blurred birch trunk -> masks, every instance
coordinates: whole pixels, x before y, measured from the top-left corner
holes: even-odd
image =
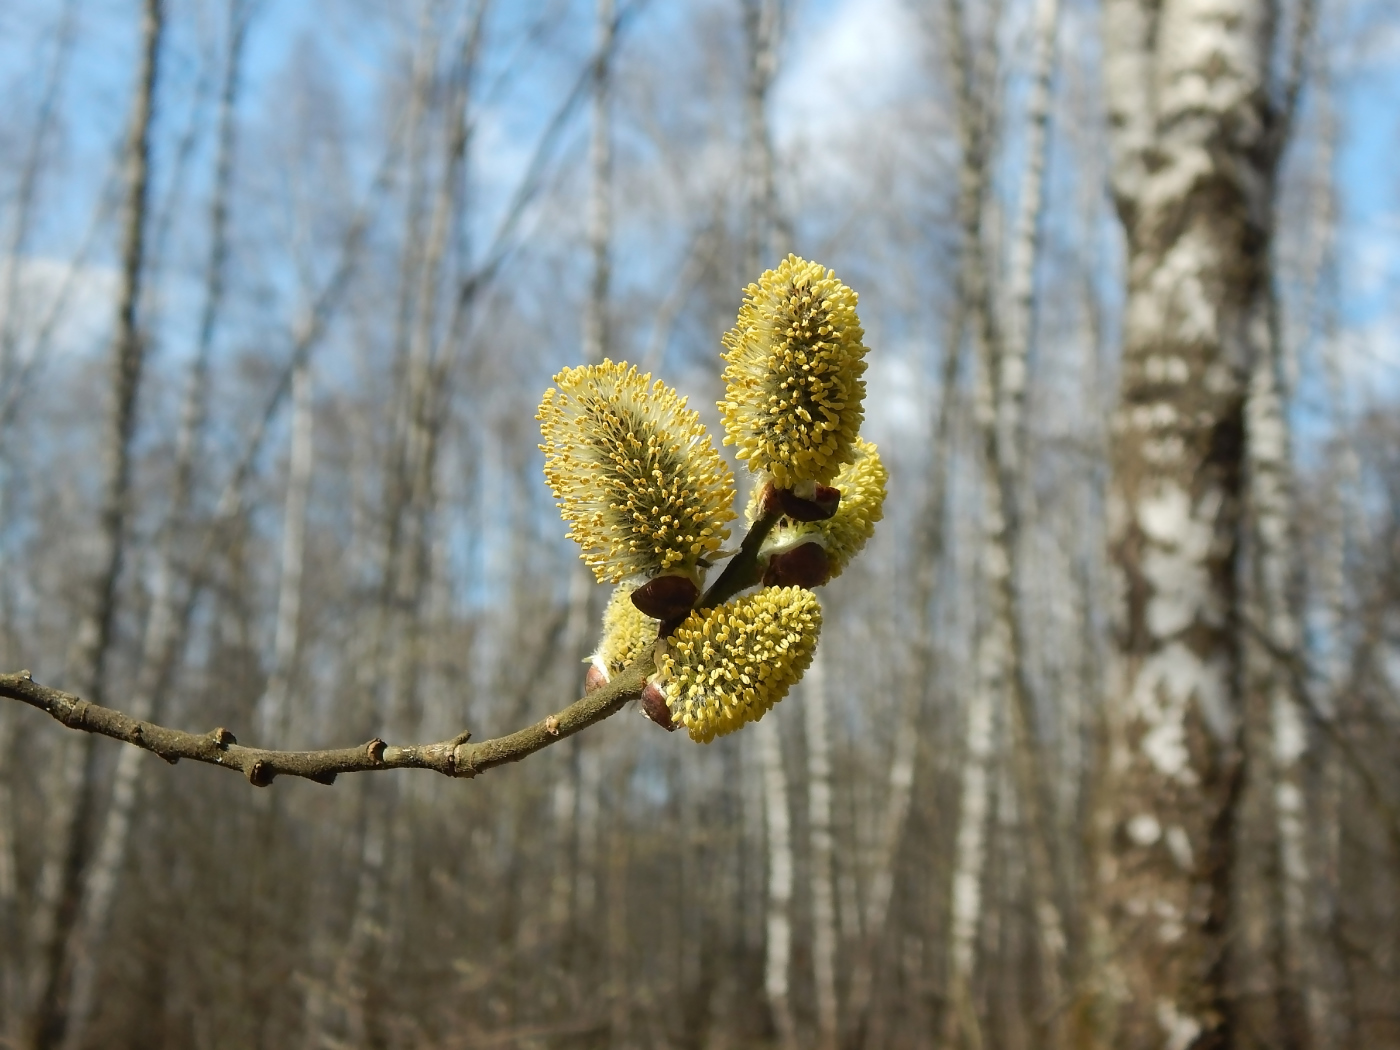
[[[582,320],[583,364],[597,364],[612,352],[608,321],[612,227],[612,145],[610,89],[616,21],[614,0],[597,0],[595,11],[595,47],[592,76],[592,112],[589,159],[588,240],[592,267]],[[554,822],[558,846],[551,893],[550,915],[555,939],[562,948],[571,917],[570,898],[573,893],[581,906],[585,895],[580,891],[597,883],[593,872],[584,873],[584,852],[597,853],[585,845],[584,836],[597,834],[592,816],[597,811],[598,799],[582,797],[585,790],[598,791],[598,779],[582,776],[584,739],[569,740],[564,749],[564,764],[554,784]],[[583,663],[589,649],[590,634],[596,629],[594,610],[595,577],[580,559],[570,562],[567,616],[562,650],[563,682],[558,694],[561,702],[581,694]],[[576,906],[571,916],[582,923],[592,911]],[[589,827],[584,826],[584,815],[591,817]]]
[[[243,48],[250,16],[241,0],[231,0],[228,11],[228,34],[220,109],[216,168],[210,220],[210,252],[206,263],[204,300],[195,355],[191,367],[177,434],[171,507],[156,550],[151,598],[136,683],[126,711],[136,719],[156,719],[187,632],[191,603],[181,595],[177,579],[179,553],[188,526],[193,500],[195,467],[200,454],[207,408],[210,356],[224,294],[228,247],[228,209],[234,157],[235,119]],[[105,935],[128,851],[144,756],[123,749],[109,791],[110,800],[86,882],[81,911],[70,941],[73,971],[65,1048],[79,1050],[88,1019],[96,1003],[96,983]]]
[[[1008,640],[996,629],[1000,624],[979,616],[973,674],[964,714],[958,811],[953,853],[949,913],[943,1042],[950,1047],[981,1047],[983,1035],[971,993],[982,914],[996,712],[1001,696]],[[992,350],[987,338],[988,279],[983,242],[982,220],[987,198],[994,117],[985,93],[995,85],[995,29],[989,39],[974,51],[972,28],[961,0],[946,0],[946,29],[956,96],[960,157],[958,212],[960,239],[958,299],[977,364],[976,414],[981,425],[995,420],[995,402],[986,363]],[[983,481],[993,508],[1000,503],[1000,487]],[[984,546],[981,568],[984,574],[997,550]],[[984,534],[1002,526],[984,517]]]
[[[290,690],[300,646],[300,626],[306,540],[307,512],[314,459],[312,379],[309,360],[303,357],[295,363],[292,378],[291,434],[284,508],[280,577],[275,618],[272,667],[267,687],[257,712],[261,734],[270,742],[285,741],[292,724]]]
[[[112,350],[112,408],[106,441],[102,503],[99,515],[97,572],[91,597],[77,627],[68,661],[67,688],[94,702],[104,702],[105,674],[115,627],[118,582],[123,568],[131,475],[132,446],[145,347],[139,321],[149,208],[151,139],[164,11],[161,0],[144,0],[141,34],[141,58],[123,158],[126,191],[121,222],[121,273]],[[95,739],[86,733],[60,739],[56,791],[47,818],[46,853],[34,895],[27,1014],[20,1044],[30,1050],[45,1050],[60,1043],[65,1025],[65,983],[69,975],[66,945],[77,915],[87,860],[87,838],[94,800],[91,796]]]
[[[764,986],[773,1023],[782,1047],[795,1050],[797,1036],[790,995],[792,952],[792,901],[794,866],[787,776],[782,757],[781,735],[776,718],[769,717],[756,726],[755,737],[763,796],[763,816],[767,853],[767,885],[764,915]],[[773,255],[776,240],[783,239],[776,196],[774,151],[767,111],[768,97],[776,71],[781,0],[744,0],[743,25],[748,55],[745,101],[748,228],[743,281],[754,281]]]
[[[1269,146],[1268,72],[1273,39],[1272,6],[1262,0],[1221,0],[1211,5],[1112,0],[1105,7],[1104,43],[1112,151],[1112,189],[1127,239],[1128,275],[1120,406],[1114,420],[1109,544],[1124,601],[1108,695],[1108,776],[1100,816],[1097,900],[1112,960],[1105,982],[1113,1001],[1098,1034],[1102,1045],[1124,1049],[1228,1047],[1234,1037],[1227,973],[1232,853],[1241,780],[1241,605],[1235,576],[1246,449],[1244,407],[1251,362],[1268,326],[1269,221],[1273,175]]]
[[[1058,26],[1058,0],[1036,0],[1033,19],[1032,81],[1027,106],[1026,154],[1009,252],[1007,323],[1000,332],[992,323],[991,303],[977,315],[986,328],[973,336],[978,345],[979,368],[992,390],[977,398],[982,433],[985,547],[983,572],[994,623],[987,628],[1001,636],[991,651],[1007,662],[997,676],[1010,698],[1011,760],[1027,857],[1026,876],[1035,926],[1045,1028],[1043,1045],[1054,1048],[1064,1043],[1060,1020],[1065,991],[1066,940],[1060,902],[1063,897],[1052,841],[1054,795],[1044,771],[1037,714],[1029,683],[1025,631],[1021,619],[1022,545],[1020,498],[1025,482],[1025,406],[1034,318],[1034,281],[1039,246],[1049,118]]]
[[[835,896],[833,877],[832,793],[826,659],[819,649],[804,677],[805,685],[800,698],[803,705],[807,747],[808,819],[813,971],[816,1001],[818,1050],[835,1050],[839,1033],[839,1019],[836,983],[837,946]]]
[[[394,390],[389,402],[389,439],[382,466],[378,549],[371,559],[378,589],[370,614],[371,638],[356,662],[355,675],[362,723],[371,733],[393,735],[411,731],[412,659],[405,649],[413,644],[414,595],[418,553],[413,542],[416,523],[412,510],[419,473],[413,457],[417,449],[420,399],[428,384],[417,325],[425,261],[431,236],[424,229],[429,109],[437,72],[438,40],[434,23],[435,3],[425,0],[419,5],[405,116],[406,177],[403,236],[399,259],[394,334]],[[335,964],[329,1000],[313,1001],[307,1007],[307,1045],[316,1049],[342,1039],[355,1046],[369,1045],[381,1037],[370,993],[378,963],[386,961],[390,932],[386,901],[392,837],[398,786],[392,782],[356,785],[358,836],[350,855],[357,857],[355,885],[347,933]]]
[[[0,287],[0,535],[5,531],[10,519],[9,498],[12,468],[3,455],[7,430],[4,407],[22,384],[22,366],[19,353],[23,310],[19,308],[21,264],[37,214],[36,203],[46,148],[57,122],[59,94],[66,78],[75,30],[76,0],[65,0],[59,17],[53,58],[49,62],[32,132],[25,147],[13,200],[13,220],[1,265],[4,285]],[[18,1041],[20,1023],[25,1011],[23,969],[24,940],[19,906],[20,878],[14,793],[12,787],[14,711],[0,712],[0,1040]],[[14,622],[9,550],[0,542],[0,650],[8,666],[17,661],[10,647],[9,626]]]
[[[780,1043],[787,1050],[795,1050],[798,1045],[795,1021],[790,998],[792,920],[791,911],[794,875],[794,862],[787,781],[783,760],[780,733],[776,719],[768,717],[754,728],[763,777],[768,860],[767,901],[765,927],[766,956],[764,986]]]
[[[1325,688],[1322,713],[1336,724],[1344,704],[1352,667],[1349,639],[1351,616],[1347,586],[1347,563],[1363,516],[1358,505],[1362,469],[1354,437],[1354,425],[1346,406],[1346,386],[1337,319],[1338,303],[1332,301],[1318,307],[1318,330],[1334,430],[1338,436],[1329,460],[1328,514],[1325,521],[1318,587],[1324,617],[1327,656],[1322,665]],[[1355,1037],[1356,1011],[1351,993],[1342,922],[1342,835],[1344,763],[1340,747],[1325,733],[1319,743],[1317,802],[1313,811],[1316,868],[1315,931],[1320,970],[1318,984],[1310,990],[1322,1019],[1313,1023],[1318,1050],[1351,1046]],[[1317,77],[1321,127],[1316,169],[1323,188],[1317,216],[1319,253],[1315,278],[1320,287],[1337,263],[1338,218],[1335,157],[1338,130],[1331,80],[1324,69]]]

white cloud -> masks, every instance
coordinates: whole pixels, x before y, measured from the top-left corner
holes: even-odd
[[[869,120],[900,94],[917,62],[920,31],[907,5],[899,0],[839,0],[830,13],[808,19],[809,32],[797,34],[774,87],[773,110],[776,137],[784,146],[796,137],[817,143],[828,137],[840,138],[855,126]]]
[[[1345,271],[1345,283],[1350,296],[1371,297],[1386,291],[1400,268],[1400,212],[1386,214],[1372,214],[1343,232],[1344,246],[1340,254]]]
[[[29,257],[17,259],[12,301],[9,294],[11,286],[11,260],[0,261],[0,326],[7,326],[7,312],[18,338],[18,352],[22,362],[37,352],[49,356],[81,355],[103,345],[112,320],[114,299],[118,278],[116,271],[108,267],[76,266],[65,260]]]

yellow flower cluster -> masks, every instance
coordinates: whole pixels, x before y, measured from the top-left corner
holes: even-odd
[[[605,360],[599,365],[563,369],[555,378],[556,387],[547,391],[539,408],[546,476],[585,561],[601,581],[616,582],[628,576],[674,571],[695,575],[699,560],[717,551],[730,533],[725,525],[733,516],[733,478],[698,417],[672,389],[629,366]]]
[[[881,462],[876,445],[858,437],[853,446],[853,461],[843,466],[831,483],[842,495],[835,514],[830,519],[813,522],[795,522],[787,518],[782,518],[764,543],[763,556],[783,553],[808,542],[818,542],[828,555],[831,579],[837,577],[873,534],[875,524],[882,519],[888,478],[888,472]],[[747,522],[752,525],[761,513],[762,489],[760,485],[752,495],[747,510]]]
[[[863,419],[865,335],[856,313],[857,295],[822,266],[791,255],[775,269],[764,273],[757,284],[749,286],[735,327],[724,336],[726,399],[719,403],[726,431],[725,444],[736,444],[738,458],[782,489],[790,489],[808,480],[826,484],[849,459]]]
[[[660,621],[647,616],[635,607],[630,598],[636,586],[636,582],[625,582],[614,589],[603,616],[603,630],[597,651],[589,661],[602,672],[606,681],[622,671],[656,641]]]
[[[667,640],[664,653],[659,656],[657,679],[675,723],[685,727],[693,741],[708,742],[761,718],[798,681],[812,660],[821,627],[821,608],[813,592],[800,588],[766,588],[752,595],[737,598],[717,608],[693,611]]]

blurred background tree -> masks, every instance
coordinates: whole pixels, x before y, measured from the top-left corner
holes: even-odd
[[[923,0],[413,0],[11,0],[0,17],[0,665],[166,725],[233,728],[245,742],[298,748],[506,733],[575,699],[606,593],[581,568],[542,477],[534,407],[559,368],[608,356],[663,374],[716,427],[720,345],[746,285],[790,250],[826,263],[857,291],[871,351],[866,429],[892,472],[886,518],[867,553],[824,592],[824,645],[806,680],[756,728],[700,747],[628,713],[472,784],[405,771],[322,786],[285,777],[263,792],[215,771],[69,732],[15,703],[0,704],[0,1045],[23,1047],[1127,1047],[1400,1047],[1400,683],[1398,679],[1400,304],[1400,14],[1381,0]]]

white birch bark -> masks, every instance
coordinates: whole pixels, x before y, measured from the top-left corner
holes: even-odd
[[[608,319],[612,227],[611,188],[611,74],[616,25],[614,0],[597,0],[595,8],[595,48],[593,69],[588,216],[588,237],[592,270],[582,320],[584,363],[595,364],[607,357],[611,348]],[[554,828],[558,843],[551,895],[550,918],[559,941],[570,917],[570,894],[583,885],[581,827],[576,821],[584,807],[596,811],[597,799],[583,799],[582,754],[586,741],[578,739],[568,743],[563,766],[554,785]],[[564,679],[561,696],[577,696],[581,683],[582,659],[586,656],[590,633],[597,628],[590,616],[596,580],[581,561],[573,560],[570,568],[567,617],[562,648]],[[577,907],[573,913],[583,917],[589,913]],[[590,872],[586,878],[591,884],[595,876]]]
[[[978,645],[976,676],[966,710],[957,830],[953,852],[947,990],[947,1003],[944,1016],[943,1039],[945,1045],[978,1047],[981,1043],[979,1027],[971,997],[971,982],[976,963],[976,947],[983,906],[983,884],[989,811],[996,703],[987,676],[996,666],[990,647],[995,644],[991,631],[984,631]]]
[[[882,816],[862,915],[854,898],[849,905],[859,943],[852,968],[847,1002],[851,1029],[858,1040],[864,1028],[873,993],[877,953],[885,931],[894,887],[894,867],[909,810],[918,752],[917,722],[931,665],[929,660],[922,664],[925,671],[907,691],[900,708],[887,786],[887,798]],[[932,593],[922,593],[924,607]]]
[[[781,740],[776,720],[770,716],[758,723],[755,734],[761,762],[768,861],[764,986],[781,1045],[788,1050],[797,1048],[795,1023],[790,1000],[791,941],[792,927],[791,918],[794,872],[787,779],[782,757]]]
[[[756,280],[772,252],[775,232],[781,225],[776,196],[774,152],[767,110],[768,97],[776,72],[781,0],[744,0],[743,11],[745,37],[749,52],[748,77],[744,99],[747,146],[745,154],[749,219],[744,281]]]
[[[996,620],[978,626],[973,679],[964,714],[959,803],[952,866],[945,1007],[943,1017],[943,1042],[949,1046],[981,1046],[981,1033],[971,995],[971,981],[975,969],[977,940],[983,910],[983,883],[990,796],[990,766],[996,712],[1000,702],[1005,661],[997,649],[1003,643]],[[990,347],[986,339],[986,278],[981,240],[981,220],[988,176],[985,112],[978,94],[980,77],[966,37],[969,27],[961,0],[947,0],[948,34],[951,64],[957,81],[958,123],[961,150],[959,208],[960,239],[959,306],[967,314],[978,361],[977,407],[983,425],[995,421],[991,377],[984,366]],[[999,549],[987,547],[984,533],[981,561],[984,572]],[[999,505],[1000,489],[994,482],[986,498]],[[1000,523],[984,521],[984,530],[1000,529]]]
[[[1296,589],[1297,554],[1292,533],[1295,509],[1292,495],[1290,439],[1280,384],[1276,341],[1258,348],[1245,410],[1248,440],[1249,492],[1254,534],[1255,627],[1267,638],[1266,652],[1251,645],[1251,686],[1258,691],[1267,709],[1272,769],[1272,799],[1278,848],[1281,972],[1286,1013],[1281,1020],[1299,1046],[1311,1045],[1309,1030],[1319,1007],[1318,990],[1307,974],[1306,963],[1314,955],[1308,934],[1310,875],[1305,839],[1304,758],[1308,750],[1307,732],[1299,701],[1293,692],[1290,670],[1282,662],[1300,658],[1301,630],[1292,602]]]
[[[1030,94],[1027,102],[1025,154],[1008,257],[1006,284],[1009,307],[997,364],[998,429],[997,438],[1003,474],[1014,479],[1022,474],[1024,408],[1028,377],[1028,362],[1034,319],[1034,283],[1044,189],[1048,131],[1059,19],[1059,0],[1035,0],[1032,27],[1033,41]]]
[[[989,563],[983,566],[997,631],[1004,635],[1006,668],[1003,676],[1011,703],[1010,717],[1013,766],[1029,861],[1027,874],[1037,935],[1049,1046],[1058,1046],[1063,1038],[1059,1020],[1064,992],[1066,942],[1059,902],[1058,869],[1049,841],[1054,822],[1046,808],[1054,803],[1043,770],[1033,699],[1029,692],[1024,633],[1020,622],[1021,535],[1018,499],[1026,468],[1023,462],[1024,411],[1034,315],[1034,276],[1038,253],[1050,107],[1058,24],[1058,0],[1037,0],[1034,8],[1032,82],[1028,103],[1026,159],[1013,229],[1007,283],[1011,301],[999,346],[992,347],[990,328],[973,338],[983,345],[978,366],[994,378],[995,422],[982,421],[986,494],[998,504],[985,507]]]
[[[1340,341],[1331,312],[1320,333],[1334,431],[1338,436],[1330,475],[1330,512],[1325,520],[1319,584],[1327,642],[1327,656],[1323,664],[1326,687],[1323,697],[1324,714],[1333,719],[1339,716],[1350,679],[1352,656],[1347,636],[1351,615],[1347,592],[1347,555],[1362,516],[1357,506],[1361,468],[1359,455],[1351,438]],[[1320,959],[1319,981],[1314,990],[1314,1034],[1318,1050],[1350,1046],[1354,1037],[1354,1017],[1346,1002],[1347,976],[1341,937],[1342,820],[1345,776],[1341,750],[1328,738],[1322,743],[1320,789],[1314,810],[1317,889],[1315,919],[1316,944]],[[1334,168],[1337,129],[1329,82],[1319,89],[1321,116],[1317,168],[1324,190],[1317,220],[1321,248],[1317,273],[1319,281],[1325,266],[1335,265],[1337,207]]]
[[[810,890],[812,902],[812,948],[819,1050],[836,1050],[839,1020],[836,981],[836,957],[837,945],[833,861],[830,748],[825,656],[819,649],[805,675],[802,699],[806,732],[809,816]]]
[[[1237,807],[1240,760],[1240,607],[1235,580],[1244,435],[1243,409],[1251,350],[1266,319],[1269,201],[1267,72],[1274,38],[1270,6],[1262,0],[1110,0],[1104,11],[1105,73],[1113,154],[1112,187],[1127,237],[1128,277],[1120,406],[1113,423],[1110,541],[1120,598],[1118,643],[1107,696],[1109,779],[1102,800],[1097,902],[1111,937],[1114,965],[1106,980],[1116,1012],[1099,1034],[1101,1044],[1125,1049],[1229,1045],[1231,1011],[1225,983],[1232,823]]]
[[[298,653],[307,511],[314,458],[312,382],[308,360],[297,361],[292,380],[291,438],[287,484],[284,506],[280,580],[274,634],[273,663],[266,690],[258,705],[257,718],[263,737],[272,742],[285,741],[290,728],[289,691]]]
[[[599,362],[606,356],[610,343],[607,320],[610,278],[610,244],[612,236],[611,181],[612,149],[610,84],[615,32],[615,0],[596,0],[595,29],[596,39],[594,59],[590,148],[590,190],[588,210],[588,235],[592,266],[589,295],[586,300],[583,330],[583,351],[585,363]]]

